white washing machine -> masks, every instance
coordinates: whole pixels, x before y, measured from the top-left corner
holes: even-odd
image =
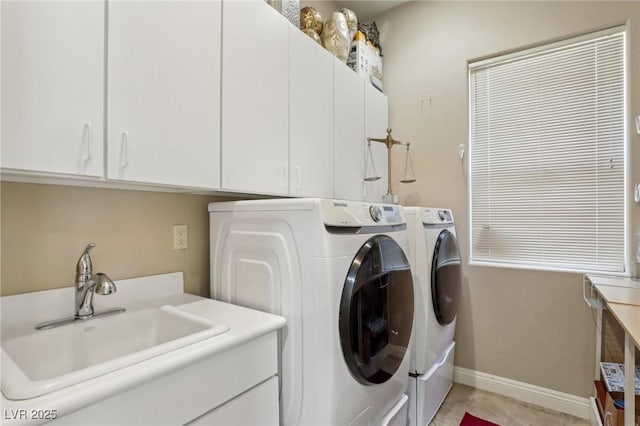
[[[412,207],[403,207],[407,222],[410,252],[410,262],[413,274],[415,302],[413,333],[410,362],[410,378],[407,390],[409,396],[408,425],[413,426],[421,426],[429,424],[452,386],[455,343],[454,339],[456,320],[461,294],[461,265],[452,210],[447,209]]]
[[[413,285],[409,262],[406,226],[401,206],[318,199],[279,199],[213,203],[209,205],[211,241],[211,296],[216,299],[282,315],[288,320],[279,335],[280,355],[280,397],[281,425],[406,425],[408,398],[405,394],[409,377],[409,345],[413,320]]]

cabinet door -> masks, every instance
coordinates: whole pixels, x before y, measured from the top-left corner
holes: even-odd
[[[97,176],[103,176],[104,34],[104,1],[59,2],[1,1],[0,6],[1,23],[2,81],[1,100],[2,104],[1,165],[5,168]]]
[[[109,3],[108,112],[108,177],[123,180],[209,188],[219,188],[220,140],[220,69],[221,3],[216,1],[198,2],[118,2]]]
[[[291,195],[329,198],[333,197],[333,56],[297,28],[290,26],[289,87],[289,143],[290,173],[289,186]]]
[[[223,405],[186,424],[190,426],[242,425],[247,426],[253,425],[258,426],[277,426],[280,424],[278,403],[278,377],[273,377],[227,402]]]
[[[370,137],[378,139],[386,137],[388,124],[388,101],[387,97],[368,82],[365,82],[365,137]],[[371,148],[372,157],[376,167],[377,172],[381,179],[374,181],[365,182],[365,197],[366,201],[382,202],[382,197],[387,193],[388,169],[387,149],[385,145],[381,143],[372,143]],[[404,158],[405,153],[404,148],[397,145],[391,149],[391,154],[395,159]],[[398,176],[392,176],[392,183],[395,187],[394,191],[397,193],[397,185],[402,177]],[[398,160],[393,162],[398,164]]]
[[[352,70],[343,63],[334,58],[334,140],[335,154],[334,159],[335,175],[335,198],[351,200],[363,200],[365,196],[364,176],[366,145],[364,117],[364,97],[365,81]],[[376,168],[380,166],[376,163]]]
[[[222,90],[222,188],[230,190],[261,193],[288,194],[288,54],[289,22],[262,0],[245,1],[225,1],[223,9]]]

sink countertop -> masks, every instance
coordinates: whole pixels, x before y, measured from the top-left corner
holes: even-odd
[[[2,395],[0,401],[3,415],[1,424],[39,424],[47,420],[33,418],[34,410],[54,411],[59,418],[76,410],[147,381],[217,354],[283,327],[286,321],[283,317],[185,293],[177,292],[182,286],[182,273],[157,276],[161,279],[180,280],[180,286],[170,285],[170,290],[144,293],[161,295],[152,299],[132,297],[127,301],[126,295],[109,303],[112,305],[116,302],[129,310],[134,310],[165,305],[172,305],[209,319],[226,323],[231,328],[227,332],[147,360],[38,397],[24,400],[9,400]],[[3,336],[29,332],[38,319],[32,319],[27,322],[22,318],[13,321],[8,312],[18,308],[2,304]],[[128,280],[118,283],[119,289],[122,284],[140,285],[140,280],[149,280],[154,283],[153,277],[145,277],[141,279]],[[12,419],[23,414],[23,419]],[[136,287],[136,291],[143,287]]]

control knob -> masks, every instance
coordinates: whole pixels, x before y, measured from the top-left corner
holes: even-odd
[[[378,222],[381,220],[382,216],[382,212],[379,206],[371,205],[369,208],[369,213],[371,217],[374,222]]]

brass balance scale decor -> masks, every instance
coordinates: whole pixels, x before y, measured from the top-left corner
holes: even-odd
[[[391,136],[392,128],[387,128],[387,137],[379,139],[367,137],[368,147],[367,156],[365,162],[364,181],[378,181],[381,177],[377,175],[371,149],[371,142],[383,143],[387,148],[388,172],[388,182],[387,193],[382,198],[382,202],[397,204],[398,200],[397,194],[393,194],[391,188],[391,148],[395,145],[401,145],[406,147],[403,178],[399,181],[402,183],[412,183],[416,181],[412,160],[410,156],[410,143],[396,140]],[[372,175],[368,173],[369,164],[370,159]]]

